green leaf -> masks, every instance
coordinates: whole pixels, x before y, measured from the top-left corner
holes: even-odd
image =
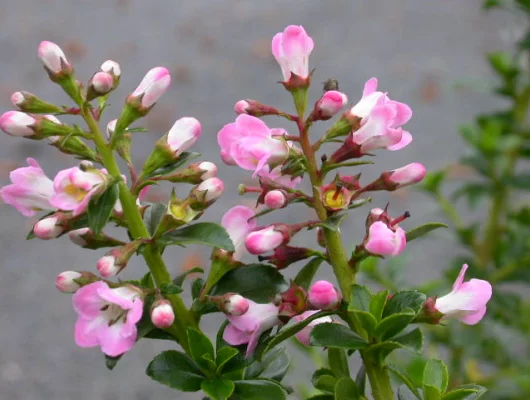
[[[227,400],[232,394],[234,392],[235,386],[233,382],[229,380],[219,379],[213,380],[205,380],[201,383],[201,387],[202,391],[206,393],[212,400]]]
[[[308,400],[334,400],[334,396],[330,394],[319,394],[314,396],[313,396],[307,399]]]
[[[415,316],[415,313],[411,310],[405,310],[404,312],[398,313],[393,314],[381,320],[376,327],[375,332],[376,337],[385,340],[392,338],[397,334],[402,331],[411,323]]]
[[[205,222],[203,223],[198,223],[165,233],[156,242],[164,246],[172,245],[201,244],[229,251],[235,251],[232,241],[224,228],[216,223]]]
[[[392,341],[384,341],[386,342],[377,343],[370,346],[365,352],[365,354],[368,354],[375,359],[378,363],[383,363],[386,358],[390,354],[395,350],[403,347],[399,343]]]
[[[408,309],[412,310],[416,316],[421,310],[426,300],[426,295],[420,292],[416,291],[401,291],[392,296],[387,302],[383,312],[383,318],[396,313],[401,313]]]
[[[348,359],[344,350],[337,348],[328,348],[328,361],[329,365],[335,376],[339,378],[344,377],[349,377],[350,373],[348,363]]]
[[[340,228],[340,226],[343,221],[346,217],[347,215],[344,213],[340,214],[336,214],[330,217],[325,221],[323,221],[315,225],[314,226],[314,227],[318,226],[326,228],[332,231],[337,232]]]
[[[322,375],[317,377],[313,380],[313,384],[316,389],[326,392],[330,393],[334,393],[335,386],[338,379],[336,377],[329,375]]]
[[[165,283],[167,284],[162,284],[160,287],[160,292],[165,295],[179,294],[183,291],[181,287],[176,285],[172,283]]]
[[[176,277],[173,281],[174,284],[178,286],[182,286],[185,280],[188,276],[188,275],[196,273],[204,273],[203,269],[199,267],[194,267],[180,275]]]
[[[430,222],[432,223],[427,223],[412,229],[406,232],[406,238],[407,242],[409,242],[418,238],[436,229],[441,228],[445,228],[449,227],[446,224],[438,222]]]
[[[119,188],[116,183],[112,183],[100,196],[91,198],[89,202],[87,211],[88,217],[88,224],[92,231],[97,235],[101,232],[102,228],[106,225],[112,213],[114,206],[118,200],[119,192]]]
[[[348,309],[352,311],[358,310],[363,311],[370,312],[370,304],[372,297],[370,290],[364,286],[359,285],[355,284],[352,288],[350,303]]]
[[[376,293],[372,298],[370,302],[369,311],[375,318],[378,323],[382,319],[382,315],[388,299],[388,290],[383,290],[383,291]]]
[[[167,209],[167,205],[163,204],[155,203],[157,204],[152,204],[145,210],[143,218],[144,223],[148,230],[151,237],[155,233],[160,222],[166,213]]]
[[[221,295],[231,292],[238,293],[242,296],[259,303],[266,303],[277,294],[287,290],[289,286],[280,272],[274,267],[262,264],[253,264],[241,267],[226,273],[212,289],[210,295]]]
[[[409,387],[403,385],[398,388],[398,400],[417,400],[422,398],[420,397],[415,396],[413,392],[411,391]]]
[[[512,176],[507,177],[503,179],[503,184],[514,187],[514,188],[519,189],[526,190],[530,190],[530,174],[526,173],[527,174],[523,173],[524,174],[520,174]]]
[[[303,288],[307,291],[314,277],[320,266],[324,260],[320,258],[313,258],[299,271],[294,280],[294,284],[295,284]]]
[[[106,367],[110,370],[113,370],[114,368],[122,357],[123,355],[123,354],[116,357],[111,357],[107,355],[105,355],[105,363]]]
[[[199,153],[184,152],[180,154],[177,160],[176,160],[171,164],[167,165],[152,172],[148,174],[144,178],[145,181],[152,177],[157,176],[166,175],[171,173],[191,160],[199,156]]]
[[[417,389],[410,379],[406,376],[399,370],[392,365],[390,365],[386,368],[391,372],[392,372],[395,377],[404,384],[415,397],[412,398],[414,399],[421,399],[421,397]]]
[[[206,370],[211,369],[211,364],[209,360],[214,361],[214,349],[212,344],[208,337],[201,332],[197,330],[192,328],[188,328],[187,333],[191,356],[196,363]]]
[[[423,383],[424,391],[429,385],[439,390],[440,394],[444,392],[447,386],[448,382],[448,373],[447,368],[444,363],[440,360],[436,359],[430,359],[426,364],[424,369],[423,376]]]
[[[422,182],[420,188],[428,192],[432,193],[436,193],[438,192],[443,181],[445,177],[446,171],[436,171],[427,173]]]
[[[335,400],[361,400],[361,395],[359,389],[356,384],[352,379],[348,377],[344,377],[337,381],[335,388]]]
[[[424,400],[440,400],[441,398],[441,393],[440,389],[432,385],[424,385],[423,388],[423,394]]]
[[[315,346],[347,349],[356,350],[364,348],[368,345],[363,338],[359,336],[346,326],[335,323],[323,323],[325,324],[320,324],[314,327],[311,333],[311,344]]]
[[[419,352],[422,350],[424,341],[422,332],[419,328],[415,328],[409,332],[399,336],[392,339],[393,341],[398,343],[404,348],[414,352]]]
[[[322,311],[314,314],[301,321],[283,329],[268,342],[262,353],[265,354],[280,343],[284,341],[293,336],[307,326],[313,321],[320,318],[335,314],[335,311]]]
[[[289,368],[290,362],[290,357],[285,348],[283,347],[277,347],[263,356],[260,361],[256,360],[247,367],[244,375],[246,380],[258,378],[266,378],[281,381]]]
[[[514,71],[514,67],[512,64],[512,58],[510,54],[506,52],[499,51],[495,52],[492,52],[487,55],[488,60],[492,68],[500,75],[505,77],[513,75]]]
[[[373,335],[375,329],[377,324],[377,322],[374,316],[368,312],[360,311],[351,311],[355,316],[361,325],[361,326],[370,336]]]
[[[275,400],[282,400],[286,399],[286,393],[282,386],[270,380],[246,380],[242,381],[235,381],[235,389],[231,400],[262,400],[266,399]]]
[[[485,393],[486,389],[482,387],[482,390],[476,389],[456,388],[442,396],[442,400],[473,400],[477,399]]]
[[[205,378],[200,369],[186,354],[173,350],[169,350],[161,353],[154,358],[147,367],[146,374],[154,380],[170,387],[186,392],[194,392],[200,390],[202,382]]]
[[[366,370],[364,365],[361,365],[361,366],[358,371],[355,380],[355,382],[358,388],[361,395],[364,396],[366,385]]]
[[[216,361],[217,369],[216,371],[219,375],[222,371],[225,364],[227,363],[235,357],[240,354],[238,350],[232,347],[228,346],[225,346],[218,348],[216,354]]]

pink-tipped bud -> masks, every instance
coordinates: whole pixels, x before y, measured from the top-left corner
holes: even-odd
[[[74,281],[82,276],[81,273],[73,271],[65,271],[58,275],[56,279],[56,287],[60,292],[67,293],[74,293],[80,288],[79,284]]]
[[[87,246],[87,242],[84,238],[84,234],[85,236],[90,230],[89,228],[85,227],[86,228],[81,228],[76,230],[70,231],[68,234],[69,239],[75,244],[81,247]]]
[[[97,269],[101,276],[106,278],[114,276],[123,268],[121,266],[117,265],[115,256],[110,255],[106,255],[99,259],[97,263]]]
[[[199,121],[192,117],[184,117],[177,120],[167,134],[167,144],[172,152],[177,156],[194,145],[200,137],[201,133],[201,125]]]
[[[24,102],[25,101],[25,97],[23,92],[17,91],[19,92],[14,92],[11,97],[11,101],[14,106],[17,107],[21,106]]]
[[[33,231],[36,237],[41,238],[39,239],[46,240],[53,239],[59,236],[64,230],[63,226],[57,225],[59,218],[56,216],[51,216],[38,221],[34,226]]]
[[[246,313],[249,308],[249,304],[248,300],[244,297],[238,294],[230,294],[223,302],[222,311],[229,315],[234,316],[240,316]]]
[[[251,254],[258,255],[271,251],[283,244],[284,244],[284,235],[280,232],[276,231],[272,225],[267,228],[252,232],[248,235],[245,241],[245,245],[247,249]]]
[[[100,67],[101,71],[106,72],[112,74],[116,77],[120,77],[121,75],[121,70],[120,65],[116,62],[111,60],[107,60]]]
[[[331,90],[324,93],[320,100],[316,103],[313,117],[316,119],[326,120],[329,119],[336,114],[345,106],[348,101],[347,96],[343,93],[335,90]]]
[[[224,184],[222,180],[218,178],[215,177],[204,180],[195,190],[200,193],[204,193],[204,202],[209,203],[216,201],[222,194],[224,190]]]
[[[30,126],[35,125],[36,119],[29,115],[23,112],[17,111],[8,111],[3,114],[0,118],[0,129],[10,136],[31,136],[35,134],[35,131]]]
[[[173,323],[175,319],[175,315],[172,307],[169,301],[165,300],[157,300],[153,305],[151,312],[151,320],[153,324],[158,328],[162,329],[166,329],[170,327]]]
[[[279,190],[274,190],[267,192],[264,198],[264,204],[268,207],[274,209],[279,209],[283,207],[287,204],[287,197],[283,191]]]
[[[426,168],[422,164],[418,163],[412,163],[403,167],[388,172],[388,181],[399,186],[396,187],[402,187],[414,184],[420,182],[424,177],[426,173]]]
[[[328,310],[332,310],[336,309],[340,305],[341,299],[341,295],[339,291],[334,287],[332,283],[324,280],[321,280],[314,283],[311,287],[308,294],[308,299],[310,303],[313,307],[317,309]]]
[[[214,163],[208,161],[204,161],[199,164],[199,170],[204,171],[200,179],[205,180],[216,177],[217,175],[218,168],[217,167]]]
[[[168,88],[171,80],[169,72],[165,67],[156,67],[148,71],[138,86],[131,95],[133,98],[137,98],[141,97],[141,106],[144,108],[149,108],[155,104]]]
[[[114,119],[107,124],[106,130],[107,138],[110,139],[115,130],[117,119]]]
[[[94,92],[99,95],[103,95],[109,92],[113,88],[114,80],[111,74],[106,72],[97,72],[92,78],[89,84],[90,87],[93,88]]]
[[[47,71],[51,74],[56,75],[63,71],[71,69],[71,66],[68,61],[64,53],[60,47],[56,44],[52,42],[46,41],[42,41],[38,48],[38,55]]]
[[[245,100],[241,100],[237,102],[236,101],[234,108],[235,112],[239,115],[240,114],[247,114],[247,110],[248,110],[250,106],[248,102]]]

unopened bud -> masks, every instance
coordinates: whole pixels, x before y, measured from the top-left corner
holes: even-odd
[[[405,166],[395,170],[389,171],[388,174],[387,180],[397,186],[396,188],[402,187],[414,184],[420,182],[424,177],[426,173],[426,168],[422,164],[418,163],[412,163]]]
[[[283,269],[296,262],[307,258],[312,256],[314,253],[313,251],[307,248],[288,246],[281,246],[274,249],[274,254],[270,256],[257,256],[260,261],[266,261],[274,265],[279,269]]]
[[[90,101],[97,97],[102,96],[110,92],[114,87],[114,80],[113,76],[109,73],[100,71],[100,72],[95,73],[88,83],[87,96],[87,101]]]
[[[26,137],[35,135],[35,131],[31,128],[35,124],[36,120],[35,118],[23,112],[17,111],[8,111],[3,114],[0,118],[0,128],[7,134],[11,136],[22,136]]]
[[[223,301],[219,304],[222,311],[228,315],[237,316],[243,315],[247,312],[249,308],[249,304],[248,300],[244,297],[238,294],[229,293],[223,296]]]
[[[221,196],[224,191],[224,184],[222,180],[218,178],[214,177],[208,179],[204,181],[190,192],[190,206],[195,209],[202,209],[211,205]]]
[[[75,293],[80,286],[75,280],[81,277],[82,275],[81,273],[74,271],[65,271],[58,275],[56,279],[56,288],[60,291],[64,293]]]
[[[343,93],[335,90],[331,90],[325,92],[321,98],[316,103],[313,111],[311,117],[312,120],[328,120],[336,114],[345,106],[348,101],[347,96]]]
[[[43,240],[47,240],[56,238],[64,232],[64,229],[61,225],[57,224],[59,221],[59,217],[55,215],[39,220],[34,226],[33,229],[35,236]]]
[[[84,248],[95,249],[106,247],[123,246],[125,243],[111,237],[102,233],[96,235],[93,231],[88,228],[81,228],[76,230],[70,231],[68,234],[69,239],[75,244],[79,246]]]
[[[317,309],[328,310],[332,310],[337,309],[341,302],[341,294],[329,281],[321,280],[314,283],[311,287],[309,291],[308,298],[310,303],[313,307]]]
[[[169,72],[165,67],[156,67],[147,72],[147,73],[137,87],[130,96],[130,100],[127,102],[134,101],[134,99],[139,99],[141,107],[145,109],[148,109],[153,106],[166,91],[168,88],[171,80]]]
[[[107,138],[110,139],[115,130],[117,121],[117,119],[114,119],[107,124],[106,130]]]
[[[12,104],[20,110],[25,112],[38,113],[52,113],[59,112],[62,110],[60,108],[52,104],[46,102],[40,99],[33,94],[25,91],[19,91],[12,94],[11,99]]]
[[[136,252],[142,243],[140,240],[136,240],[118,248],[113,249],[106,253],[97,263],[97,268],[101,276],[106,278],[114,276],[120,272],[121,270],[125,268],[129,260]]]
[[[270,208],[275,209],[279,209],[285,207],[287,204],[287,197],[283,191],[281,190],[271,190],[265,194],[264,201],[265,205]]]
[[[279,115],[280,113],[276,108],[263,104],[254,100],[247,99],[245,100],[241,100],[236,103],[234,107],[235,112],[239,115],[242,114],[246,114],[258,117],[266,115]]]
[[[121,70],[120,65],[116,62],[111,60],[107,60],[100,67],[101,71],[109,73],[113,75],[115,76],[113,77],[119,78],[121,75]]]
[[[157,300],[153,305],[151,309],[151,320],[154,326],[161,329],[166,329],[170,327],[173,323],[175,319],[175,315],[172,307],[170,302],[166,300]]]
[[[258,255],[271,251],[283,244],[284,244],[284,233],[276,231],[274,226],[269,226],[267,228],[252,232],[248,235],[245,241],[245,245],[247,249],[251,254]]]
[[[217,167],[214,163],[207,161],[205,161],[200,163],[199,164],[198,166],[201,171],[204,171],[201,177],[202,180],[206,180],[210,178],[216,177],[217,175],[218,168]]]
[[[68,73],[72,72],[72,67],[68,61],[64,53],[60,47],[56,44],[52,42],[46,41],[42,41],[38,48],[38,55],[43,63],[45,68],[49,74],[52,79],[56,76],[62,73]]]

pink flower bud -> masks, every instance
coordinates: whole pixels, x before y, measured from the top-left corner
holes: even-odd
[[[60,292],[67,293],[75,293],[80,287],[80,285],[74,281],[82,276],[81,273],[73,271],[65,271],[58,275],[56,279],[56,287]]]
[[[240,114],[247,114],[247,111],[250,106],[250,104],[245,100],[241,100],[237,102],[236,103],[234,107],[235,112],[239,115]]]
[[[315,108],[317,112],[320,119],[329,119],[340,111],[348,101],[347,97],[344,93],[334,90],[330,90],[325,93],[317,103]]]
[[[90,84],[96,94],[101,95],[108,93],[113,87],[114,81],[112,75],[106,72],[98,72],[91,78]]]
[[[121,69],[119,64],[116,62],[111,60],[107,60],[100,67],[101,71],[105,72],[110,73],[117,77],[120,77],[121,73]]]
[[[311,345],[310,344],[310,336],[311,332],[316,325],[323,323],[333,323],[332,317],[327,316],[318,318],[309,323],[309,324],[295,335],[295,336],[299,342],[307,346]],[[310,310],[298,315],[294,316],[293,319],[296,322],[301,322],[303,321],[312,315],[320,311],[321,310]]]
[[[33,231],[36,237],[41,238],[39,239],[46,240],[53,239],[59,236],[64,230],[62,226],[56,225],[58,221],[58,216],[51,216],[38,221],[34,226]]]
[[[218,169],[216,165],[213,163],[208,161],[204,161],[199,164],[199,169],[204,172],[201,176],[201,180],[206,180],[211,178],[216,177]]]
[[[204,180],[197,188],[197,192],[206,192],[204,199],[205,202],[208,203],[212,202],[218,199],[222,194],[224,190],[224,184],[222,180],[218,178],[215,177]]]
[[[341,295],[333,285],[333,284],[325,280],[321,280],[314,283],[311,287],[308,294],[308,300],[312,306],[318,309],[327,310],[331,310],[335,309],[340,305],[341,299]]]
[[[190,117],[185,117],[177,120],[168,133],[167,138],[167,143],[171,150],[177,155],[178,155],[190,148],[197,142],[201,134],[201,124],[197,119]]]
[[[171,80],[168,69],[161,67],[155,67],[147,73],[132,94],[132,97],[138,97],[142,96],[141,101],[142,107],[149,108],[158,101],[161,96],[165,93],[169,86]]]
[[[173,323],[175,319],[175,315],[172,307],[169,301],[165,300],[159,300],[153,304],[151,311],[151,320],[153,324],[158,328],[162,329],[166,329],[170,327]]]
[[[97,269],[102,277],[108,278],[116,275],[123,267],[116,264],[116,258],[111,255],[106,255],[99,259],[97,263]]]
[[[85,227],[86,228],[81,228],[76,230],[70,231],[68,234],[69,239],[75,244],[81,247],[84,247],[87,243],[87,241],[82,237],[87,234],[90,230],[89,228]]]
[[[402,187],[414,184],[421,181],[424,177],[426,173],[426,168],[422,164],[418,163],[412,163],[405,166],[395,170],[389,171],[388,180],[393,183],[398,185],[398,187]]]
[[[284,80],[288,81],[293,73],[302,78],[307,78],[309,74],[309,67],[308,62],[309,56],[314,47],[314,43],[312,39],[306,32],[302,26],[298,26],[290,25],[284,29],[284,31],[276,34],[272,41],[272,52],[281,68]]]
[[[249,307],[249,303],[246,298],[238,294],[231,294],[223,303],[223,310],[226,314],[234,316],[240,316],[244,314],[248,311]]]
[[[274,190],[267,192],[264,198],[264,202],[267,207],[274,209],[279,209],[283,207],[287,204],[287,198],[283,191],[279,190]]]
[[[468,264],[464,264],[457,279],[454,284],[453,289],[449,294],[436,299],[435,308],[447,318],[455,318],[468,325],[476,325],[484,316],[487,309],[487,304],[492,295],[492,287],[490,283],[484,280],[476,279],[472,279],[468,282],[464,282],[466,272],[468,268]]]
[[[387,255],[392,256],[398,256],[406,247],[406,236],[405,232],[402,228],[394,226],[395,227],[390,227],[387,222],[378,221],[371,224],[369,228],[368,233],[364,246],[366,250],[373,254],[385,256]]]
[[[38,48],[38,55],[47,70],[51,73],[56,74],[66,69],[71,67],[64,53],[60,47],[56,44],[52,42],[46,41],[42,41]]]
[[[36,120],[31,116],[23,112],[17,111],[8,111],[3,114],[0,118],[0,128],[7,134],[11,136],[31,136],[35,134],[34,130],[29,126],[35,124]]]
[[[283,244],[284,240],[284,235],[280,232],[276,231],[272,225],[267,228],[252,232],[248,235],[245,241],[245,245],[248,251],[252,254],[259,255],[273,250]]]
[[[106,130],[107,138],[111,139],[110,138],[114,132],[116,127],[117,119],[114,119],[107,124]]]
[[[18,92],[14,92],[11,97],[11,101],[14,106],[17,107],[21,105],[25,100],[25,97],[23,93],[19,91]]]

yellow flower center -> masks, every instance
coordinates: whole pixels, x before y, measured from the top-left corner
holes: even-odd
[[[345,199],[342,193],[337,193],[337,191],[335,190],[330,190],[325,192],[323,197],[324,203],[327,207],[334,208],[343,208],[345,205]]]
[[[78,188],[72,184],[66,185],[63,189],[65,193],[74,198],[77,202],[81,202],[85,197],[87,193],[85,190]]]

